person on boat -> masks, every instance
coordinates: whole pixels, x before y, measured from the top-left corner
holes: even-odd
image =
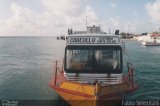
[[[73,57],[72,55],[69,63],[71,63],[70,66],[71,69],[78,70],[91,69],[92,67],[92,56],[93,58],[92,54],[93,52],[86,50],[74,50]]]
[[[113,50],[96,50],[95,53],[95,57],[97,65],[99,68],[107,68],[105,69],[109,68],[116,69],[117,65],[118,62],[113,58]]]

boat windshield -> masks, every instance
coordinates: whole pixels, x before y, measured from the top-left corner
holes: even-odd
[[[107,47],[101,46],[67,46],[65,52],[65,71],[69,73],[121,73],[122,71],[122,58],[121,47],[117,46],[111,46],[113,47],[105,46]]]

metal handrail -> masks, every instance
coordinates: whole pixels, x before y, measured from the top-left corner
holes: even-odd
[[[57,86],[57,84],[60,85],[60,83],[62,83],[62,81],[60,80],[61,77],[62,79],[66,80],[64,77],[63,73],[65,72],[63,71],[63,64],[62,64],[62,69],[59,68],[58,66],[58,61],[55,61],[55,65],[54,65],[55,71],[53,75],[53,78],[54,78],[54,85]],[[63,78],[62,77],[63,77]]]

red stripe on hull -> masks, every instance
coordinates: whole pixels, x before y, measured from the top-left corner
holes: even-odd
[[[129,89],[121,92],[111,93],[113,94],[102,95],[98,98],[102,99],[106,99],[113,98],[118,96],[121,97],[125,95],[122,95],[125,93],[126,94],[127,94],[131,93],[137,90],[137,88],[132,88],[134,89]],[[123,94],[122,94],[119,93],[124,93]]]
[[[117,96],[121,98],[123,95],[119,94],[122,93],[128,94],[133,92],[137,90],[139,88],[137,87],[123,91],[110,94],[104,95],[99,96],[100,101],[102,99],[103,100],[104,99],[108,99],[112,98],[117,97]],[[58,91],[60,91],[71,94],[84,97],[86,98],[90,98],[96,96],[94,95],[90,95],[82,93],[69,90],[60,88],[53,86],[51,86],[52,88]]]
[[[58,91],[60,91],[71,94],[81,96],[88,98],[94,97],[94,95],[83,94],[83,93],[71,91],[71,90],[64,89],[53,86],[52,87],[52,88]]]

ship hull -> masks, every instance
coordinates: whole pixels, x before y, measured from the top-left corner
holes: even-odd
[[[55,90],[58,94],[59,95],[72,106],[107,106],[111,106],[109,105],[115,106],[119,106],[117,105],[121,104],[121,101],[126,95],[127,94],[134,92],[137,88],[137,87],[135,84],[133,88],[130,85],[126,84],[120,84],[112,85],[102,86],[98,85],[98,88],[96,84],[95,85],[85,84],[77,83],[66,81],[62,82],[62,84],[58,87],[54,85],[54,81],[51,81],[49,85]]]
[[[160,43],[156,43],[152,42],[154,43],[150,42],[142,42],[142,45],[147,46],[160,46]]]

